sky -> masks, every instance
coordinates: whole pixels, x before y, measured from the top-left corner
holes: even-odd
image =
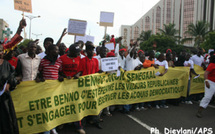
[[[100,11],[110,12],[114,12],[114,22],[113,27],[107,27],[107,34],[112,35],[112,33],[116,37],[120,36],[119,30],[121,25],[133,25],[137,21],[155,5],[160,0],[32,0],[32,13],[24,13],[25,15],[42,16],[39,18],[32,19],[31,24],[31,38],[36,39],[36,36],[32,34],[43,34],[37,37],[40,41],[38,45],[43,46],[43,40],[47,37],[51,37],[54,39],[54,43],[56,43],[62,33],[63,29],[68,27],[68,23],[69,19],[83,20],[87,21],[87,27],[86,34],[89,35],[94,36],[95,39],[94,44],[97,46],[102,39],[104,35],[105,28],[96,23],[100,20]],[[0,0],[0,18],[4,19],[9,25],[9,28],[15,33],[17,29],[19,22],[22,18],[22,11],[16,10],[14,8],[14,0]],[[68,47],[74,43],[74,35],[65,35],[62,41]],[[26,18],[27,25],[25,29],[28,39],[29,37],[29,27],[30,19]]]

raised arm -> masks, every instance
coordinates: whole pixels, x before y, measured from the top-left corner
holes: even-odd
[[[63,37],[67,34],[67,28],[64,28],[64,29],[57,43],[58,48],[59,47]]]
[[[22,30],[26,25],[26,23],[25,19],[22,19],[19,24],[19,26],[16,33],[11,39],[11,41],[10,41],[6,44],[4,44],[4,50],[7,51],[7,49],[10,49],[15,46],[20,42],[21,42],[23,38],[22,38],[20,34],[21,34]]]

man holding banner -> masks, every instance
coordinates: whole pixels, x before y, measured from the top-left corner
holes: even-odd
[[[138,56],[136,46],[138,44],[135,44],[131,49],[130,53],[127,55],[125,61],[126,71],[136,70],[140,70],[143,66],[141,61],[137,58]],[[124,111],[123,112],[125,113],[129,113],[131,108],[131,105],[124,105],[123,107]],[[139,107],[143,108],[141,107],[143,107],[142,103],[138,103],[140,104],[135,104],[135,109],[139,110]]]
[[[78,78],[79,76],[83,76],[100,72],[101,72],[103,71],[99,70],[99,64],[97,59],[95,58],[93,58],[94,53],[94,49],[95,47],[92,42],[88,41],[87,43],[86,41],[86,50],[87,56],[81,59],[80,65],[78,70],[78,74],[74,77]],[[95,125],[97,128],[102,129],[102,127],[100,125],[99,117],[97,116],[88,116],[89,121],[90,123]]]
[[[79,46],[79,43],[74,43],[76,44],[72,44],[69,48],[69,53],[62,56],[60,58],[62,61],[62,73],[65,78],[71,79],[73,77],[77,77],[75,76],[77,73],[81,58],[80,59],[80,54],[81,50]],[[85,134],[85,132],[82,125],[81,121],[76,121],[78,122],[74,122],[74,124],[77,130],[80,134]]]
[[[62,66],[62,61],[58,58],[59,50],[58,46],[53,44],[51,44],[50,46],[49,44],[47,51],[47,55],[42,59],[40,63],[39,70],[41,75],[38,75],[43,77],[38,79],[38,77],[37,76],[36,82],[40,82],[41,79],[44,83],[45,80],[56,80],[58,79],[61,83],[63,80],[62,76],[58,75],[59,71],[62,69],[61,64]],[[53,134],[57,134],[57,132],[55,128],[50,131],[47,131],[43,133],[46,134],[50,134],[51,131]]]

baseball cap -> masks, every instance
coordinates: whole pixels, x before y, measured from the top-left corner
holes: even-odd
[[[80,52],[81,50],[78,44],[73,44],[69,47],[69,51],[72,52]]]
[[[86,45],[86,50],[93,49],[95,48],[94,44],[90,41],[87,41],[85,45]]]

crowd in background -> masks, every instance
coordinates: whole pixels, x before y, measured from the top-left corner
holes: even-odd
[[[38,83],[47,80],[59,80],[61,83],[65,79],[79,78],[81,76],[97,73],[102,73],[101,64],[101,59],[107,57],[118,57],[119,67],[127,71],[134,70],[139,70],[143,68],[164,66],[165,71],[156,75],[161,76],[161,77],[167,73],[169,67],[181,66],[190,67],[190,77],[188,83],[187,96],[186,98],[170,100],[161,100],[153,102],[148,102],[135,104],[129,105],[131,104],[120,106],[111,106],[104,109],[101,112],[98,116],[89,116],[85,117],[88,123],[96,126],[97,128],[102,129],[100,122],[103,121],[102,116],[112,116],[111,112],[115,111],[119,111],[123,113],[128,114],[133,111],[137,111],[149,109],[155,107],[156,109],[165,108],[169,108],[168,103],[171,103],[175,105],[179,105],[179,103],[193,104],[192,99],[200,100],[204,95],[199,95],[189,96],[190,84],[190,78],[195,77],[196,78],[200,76],[194,71],[194,64],[202,67],[206,70],[204,75],[206,92],[204,97],[201,102],[197,117],[202,117],[201,111],[207,107],[215,92],[214,78],[215,72],[214,60],[215,58],[214,52],[210,52],[209,54],[204,54],[203,49],[199,48],[196,54],[192,55],[184,50],[180,54],[176,54],[173,50],[167,48],[166,52],[160,52],[156,51],[157,44],[152,44],[153,50],[145,52],[139,49],[137,41],[130,40],[130,46],[123,48],[120,42],[122,37],[116,42],[113,35],[110,41],[114,43],[114,50],[109,50],[105,46],[106,40],[103,41],[102,45],[95,47],[93,43],[89,41],[85,43],[82,41],[75,42],[67,48],[65,44],[61,42],[63,38],[67,33],[65,28],[56,44],[53,39],[49,37],[45,38],[43,44],[45,51],[38,45],[38,40],[32,41],[29,42],[26,48],[22,46],[18,48],[16,44],[22,40],[21,34],[22,30],[26,25],[24,18],[20,22],[17,32],[13,37],[10,42],[4,43],[3,41],[0,47],[0,72],[1,70],[0,79],[0,91],[3,91],[0,97],[0,133],[19,133],[18,130],[15,113],[12,100],[10,96],[10,91],[15,90],[16,85],[23,81],[32,81],[34,80]],[[80,134],[86,133],[83,128],[82,120],[73,123],[75,127]],[[55,128],[51,130],[43,133],[46,134],[51,133],[56,134],[57,132]],[[64,126],[62,125],[57,127],[60,129]]]

